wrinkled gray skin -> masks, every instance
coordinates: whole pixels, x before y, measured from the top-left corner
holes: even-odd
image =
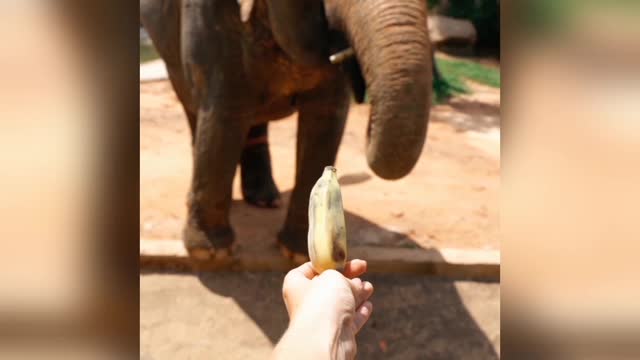
[[[192,255],[227,248],[233,243],[233,233],[229,221],[233,177],[237,165],[241,163],[243,192],[254,204],[268,206],[279,196],[272,179],[268,148],[262,134],[266,135],[266,122],[285,117],[298,110],[296,176],[285,224],[278,236],[280,243],[294,253],[307,254],[306,240],[308,223],[307,214],[310,190],[327,165],[333,165],[342,135],[352,93],[361,102],[366,88],[372,106],[367,135],[366,155],[369,167],[383,179],[398,179],[408,174],[417,162],[426,137],[432,78],[431,50],[426,23],[426,0],[240,0],[240,5],[234,0],[141,0],[141,20],[167,66],[172,84],[186,112],[192,133],[194,169],[188,203],[188,218],[184,233],[185,243]],[[354,48],[356,57],[340,65],[332,65],[328,60],[329,55],[350,46]],[[260,151],[252,147],[261,142]]]

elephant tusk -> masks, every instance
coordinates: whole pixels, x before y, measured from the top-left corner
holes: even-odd
[[[334,54],[329,57],[330,62],[335,65],[343,62],[349,58],[355,55],[355,51],[353,50],[354,49],[350,47],[346,49],[338,52]]]
[[[248,21],[254,4],[254,0],[237,0],[237,2],[240,8],[240,14],[241,20],[243,23]]]

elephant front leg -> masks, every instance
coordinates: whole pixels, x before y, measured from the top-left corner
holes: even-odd
[[[200,109],[198,116],[198,124],[194,143],[193,156],[193,171],[191,187],[188,200],[188,216],[183,235],[185,245],[190,255],[199,260],[207,260],[213,257],[218,258],[228,257],[234,238],[234,234],[229,222],[229,214],[232,197],[232,182],[248,129],[247,122],[235,115],[222,112],[216,113]]]
[[[344,81],[333,81],[330,87],[318,90],[300,97],[297,140],[296,175],[295,187],[292,192],[287,215],[284,226],[278,236],[281,247],[286,256],[293,258],[294,262],[302,262],[304,258],[308,259],[307,237],[308,227],[308,207],[310,192],[315,183],[321,175],[325,166],[334,165],[339,145],[341,141],[349,106],[349,93]]]

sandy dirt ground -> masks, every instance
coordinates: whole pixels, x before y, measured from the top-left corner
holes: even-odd
[[[288,319],[280,291],[284,273],[211,273],[199,275],[146,274],[140,277],[140,324],[141,360],[178,359],[243,359],[266,359],[286,328]],[[375,290],[372,300],[374,307],[373,316],[357,337],[359,359],[400,359],[404,360],[423,359],[498,359],[500,351],[500,285],[496,283],[484,283],[459,281],[453,282],[418,276],[379,275],[363,277],[374,284]]]
[[[498,90],[473,84],[474,93],[433,108],[427,143],[419,163],[409,176],[394,182],[380,180],[368,169],[364,154],[365,130],[369,109],[367,105],[352,105],[337,162],[344,203],[350,244],[387,247],[441,248],[445,247],[498,249],[500,166],[500,95]],[[287,316],[281,297],[282,273],[219,272],[204,274],[142,274],[140,278],[140,326],[142,359],[265,359],[286,328]],[[358,336],[359,359],[497,359],[500,351],[500,285],[496,283],[447,281],[421,276],[393,275],[364,276],[375,285],[373,318]],[[180,105],[166,80],[140,84],[140,158],[140,201],[141,237],[147,239],[179,239],[186,210],[185,203],[191,172],[190,134]],[[238,172],[235,178],[231,219],[240,248],[275,251],[275,237],[284,219],[286,208],[270,210],[251,207],[242,202]],[[270,140],[275,180],[287,205],[294,177],[296,122],[294,116],[270,124]]]
[[[420,160],[410,175],[398,181],[387,181],[377,178],[367,166],[364,154],[366,125],[369,112],[369,105],[352,105],[336,164],[342,189],[350,244],[374,246],[482,248],[499,249],[500,125],[500,93],[497,89],[471,84],[474,93],[453,99],[449,104],[436,106],[432,110],[427,142]],[[140,182],[140,201],[141,237],[148,239],[179,239],[186,211],[185,201],[191,174],[190,132],[181,107],[167,80],[140,84]],[[231,220],[240,247],[275,247],[275,237],[284,220],[289,195],[294,179],[296,115],[270,123],[270,143],[275,181],[283,195],[285,206],[279,209],[259,209],[246,205],[242,200],[239,184],[239,169],[235,177]]]

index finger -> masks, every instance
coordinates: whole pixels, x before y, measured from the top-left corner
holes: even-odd
[[[307,262],[289,271],[289,275],[293,277],[303,277],[309,280],[313,279],[314,277],[318,275],[314,270],[311,264],[311,262]]]
[[[359,259],[354,259],[347,262],[346,263],[343,270],[343,275],[350,279],[357,277],[363,274],[367,271],[367,261]],[[312,268],[311,262],[307,262],[289,271],[289,275],[293,277],[299,277],[303,276],[307,279],[312,280],[315,276],[320,275]]]
[[[367,262],[364,260],[358,259],[349,260],[345,265],[343,273],[345,277],[351,279],[359,276],[363,274],[367,271]]]

